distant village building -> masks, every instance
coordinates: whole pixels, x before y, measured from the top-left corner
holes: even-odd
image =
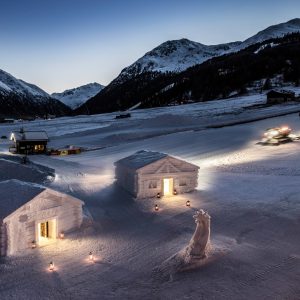
[[[49,140],[47,133],[44,131],[26,131],[22,129],[20,131],[16,131],[11,133],[11,135],[10,140],[14,142],[14,146],[10,148],[10,152],[21,154],[33,154],[46,153],[47,148],[47,144]]]
[[[0,117],[0,123],[14,123],[15,121],[15,119],[9,118],[4,118]]]
[[[276,90],[272,90],[267,93],[267,104],[278,104],[287,102],[291,101],[295,101],[295,93],[291,91],[282,90],[278,91]]]
[[[16,180],[0,181],[1,196],[0,201],[0,256],[11,255],[28,248],[41,245],[45,245],[58,238],[60,233],[70,231],[80,227],[82,222],[82,205],[85,203],[80,200],[70,196],[39,185],[24,182]]]
[[[158,195],[165,196],[170,196],[174,194],[178,194],[192,191],[197,187],[198,179],[198,173],[199,167],[187,162],[168,155],[164,153],[146,151],[139,151],[132,155],[115,162],[116,170],[115,170],[117,182],[122,187],[137,198],[141,198],[154,197]]]

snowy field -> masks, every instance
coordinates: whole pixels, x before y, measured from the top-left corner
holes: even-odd
[[[67,235],[65,240],[60,240],[49,246],[25,252],[21,255],[0,260],[0,299],[300,299],[300,142],[268,147],[256,144],[265,129],[273,126],[288,125],[300,135],[300,119],[297,113],[239,125],[213,129],[208,127],[229,122],[299,110],[299,104],[277,106],[260,109],[244,109],[246,99],[246,107],[266,101],[261,95],[245,99],[237,98],[227,103],[223,101],[174,107],[135,111],[131,119],[116,121],[113,114],[30,122],[23,125],[27,129],[44,129],[50,134],[50,146],[80,145],[91,150],[78,155],[61,157],[31,156],[32,161],[56,170],[56,176],[50,187],[71,194],[85,201],[86,211],[91,215],[80,231]],[[198,189],[193,193],[167,198],[136,201],[114,184],[114,161],[142,149],[165,152],[181,158],[200,166]],[[153,271],[165,260],[186,246],[194,230],[193,212],[201,207],[212,216],[211,238],[213,247],[220,249],[224,255],[202,268],[170,275]],[[0,135],[8,134],[13,129],[18,129],[20,125],[0,125]],[[47,271],[48,263],[53,260],[57,269],[53,272]],[[96,260],[93,264],[87,260],[90,250],[95,254]],[[0,151],[7,153],[8,142],[1,142]],[[161,208],[159,212],[152,211],[156,202]],[[184,204],[188,198],[192,203],[188,209]]]

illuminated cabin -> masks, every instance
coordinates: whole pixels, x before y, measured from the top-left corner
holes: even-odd
[[[139,151],[132,155],[115,162],[115,173],[118,185],[119,185],[126,190],[136,198],[143,198],[154,197],[158,195],[163,196],[171,196],[175,194],[190,192],[194,190],[197,186],[198,180],[198,173],[199,167],[187,162],[163,153],[148,151]]]
[[[21,154],[39,154],[46,153],[47,148],[47,144],[49,140],[47,133],[44,131],[24,131],[22,128],[20,131],[16,131],[11,133],[11,135],[10,140],[14,142],[14,146],[10,148],[10,152]]]
[[[11,255],[21,253],[26,249],[31,248],[33,243],[38,247],[46,245],[56,240],[61,232],[67,233],[76,229],[81,226],[83,216],[82,209],[84,202],[71,196],[50,189],[39,185],[16,180],[0,181],[1,196],[0,201],[0,256]]]

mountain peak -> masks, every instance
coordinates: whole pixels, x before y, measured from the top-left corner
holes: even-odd
[[[120,75],[113,81],[113,84],[119,84],[130,78],[142,73],[147,72],[180,72],[190,67],[203,62],[209,59],[226,53],[230,51],[235,47],[241,43],[237,42],[232,43],[209,46],[183,38],[178,40],[170,40],[163,43],[148,52],[134,63],[121,71]]]
[[[86,84],[75,88],[66,90],[60,93],[53,93],[51,96],[59,100],[71,108],[74,109],[78,107],[97,94],[104,88],[104,86],[96,82]]]
[[[300,18],[295,18],[290,20],[286,23],[288,24],[291,24],[300,26]]]
[[[206,45],[184,38],[176,40],[170,40],[163,43],[148,52],[134,63],[128,67],[122,70],[118,77],[112,82],[113,85],[122,83],[135,76],[145,72],[180,72],[188,68],[197,64],[200,64],[211,58],[246,48],[250,45],[264,41],[273,38],[281,37],[289,33],[298,32],[300,31],[300,20],[298,17],[287,22],[271,26],[259,32],[253,36],[247,39],[243,42],[234,42],[217,45]]]
[[[35,85],[16,78],[10,74],[0,69],[0,100],[1,114],[4,116],[12,116],[16,117],[31,116],[35,116],[37,115],[42,116],[48,114],[62,115],[66,114],[70,112],[69,108],[67,107],[59,101],[51,98],[50,95]]]
[[[49,94],[44,91],[35,85],[26,82],[20,79],[15,78],[14,76],[0,69],[0,92],[1,94],[14,93],[24,96],[35,97],[41,97],[50,98]]]

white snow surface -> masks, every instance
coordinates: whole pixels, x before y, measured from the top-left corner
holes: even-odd
[[[0,70],[0,92],[4,94],[8,94],[6,93],[11,92],[18,94],[25,95],[23,96],[43,97],[50,98],[49,94],[44,91],[38,87],[32,84],[26,82],[22,80],[16,78],[10,74],[2,70]]]
[[[44,141],[48,141],[48,137],[46,132],[44,131],[26,131],[22,133],[19,131],[14,131],[16,132],[12,132],[14,136],[14,140],[18,141],[23,140],[36,141],[34,140]]]
[[[242,42],[234,42],[217,45],[206,45],[186,39],[174,40],[165,42],[147,53],[131,65],[122,70],[119,76],[115,79],[115,83],[120,83],[134,76],[144,72],[181,72],[194,65],[203,63],[207,60],[227,53],[236,52],[249,46],[272,38],[282,37],[289,33],[300,32],[300,19],[293,19],[287,22],[271,26],[259,32],[258,33]]]
[[[67,144],[84,146],[90,150],[81,154],[60,157],[39,155],[31,156],[29,160],[56,169],[55,180],[48,185],[53,189],[70,194],[84,201],[87,209],[85,222],[81,230],[68,235],[48,246],[26,251],[17,256],[0,259],[0,299],[184,299],[298,299],[300,271],[300,225],[300,188],[299,184],[300,168],[300,141],[275,147],[262,146],[257,144],[266,128],[289,124],[295,134],[300,134],[300,122],[298,114],[300,104],[296,103],[260,108],[251,105],[265,103],[265,95],[254,95],[247,97],[187,105],[134,111],[130,120],[114,120],[114,114],[108,114],[30,122],[23,125],[29,129],[37,128],[47,131],[50,137],[50,146],[59,147]],[[115,185],[113,162],[143,149],[166,153],[200,166],[198,189],[193,193],[166,198],[137,201]],[[204,209],[211,217],[211,246],[222,250],[223,255],[211,261],[204,267],[192,271],[171,274],[154,271],[166,260],[185,246],[194,232],[195,224],[192,216],[197,209]],[[289,114],[244,124],[213,129],[208,127],[281,114]],[[0,127],[0,135],[5,134],[19,125],[3,123]],[[9,142],[1,141],[0,150],[7,153]],[[55,272],[47,271],[50,260],[55,263]],[[92,250],[96,261],[90,262],[87,256]],[[154,212],[154,204],[159,204],[159,212]],[[185,205],[187,200],[191,200],[191,208]]]
[[[205,61],[213,57],[222,55],[233,51],[240,42],[226,43],[228,44],[213,45],[209,46],[186,39],[181,39],[179,40],[174,40],[165,42],[147,53],[127,68],[123,69],[119,76],[117,77],[116,82],[119,83],[138,74],[145,72],[181,72],[194,65],[203,63]]]
[[[261,51],[268,47],[271,47],[272,48],[277,46],[278,44],[271,42],[272,43],[268,43],[264,44],[257,49],[254,53],[257,54]]]
[[[95,83],[90,83],[76,88],[65,90],[64,92],[51,94],[52,97],[59,100],[68,106],[73,109],[75,109],[100,92],[104,87],[104,86],[98,83],[94,82]]]
[[[259,32],[253,36],[245,40],[242,44],[236,48],[241,49],[256,43],[265,41],[266,40],[273,38],[279,38],[291,33],[293,33],[300,32],[300,18],[296,18],[291,20],[290,21],[271,26]]]
[[[0,156],[0,182],[12,179],[15,179],[21,181],[27,181],[35,183],[42,184],[53,179],[54,174],[54,170],[46,167],[33,164],[22,164],[20,160],[14,160],[8,159],[13,157],[4,156]]]

